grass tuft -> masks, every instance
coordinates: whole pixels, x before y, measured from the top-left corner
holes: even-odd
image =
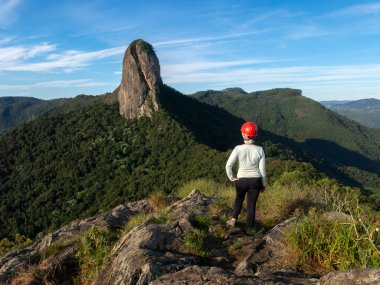
[[[187,233],[184,237],[183,242],[183,246],[192,253],[199,256],[203,257],[207,257],[211,255],[211,253],[210,252],[206,250],[206,241],[208,237],[207,233],[203,230],[195,229],[194,232]]]
[[[352,223],[345,223],[324,218],[319,212],[313,210],[305,217],[294,225],[291,230],[286,236],[292,246],[296,249],[298,264],[310,263],[317,262],[318,264],[331,270],[345,270],[355,268],[376,267],[380,266],[380,237],[379,233],[374,226],[368,226],[362,217],[360,222],[357,217],[352,216]]]
[[[79,244],[79,249],[76,255],[79,264],[80,270],[80,279],[82,284],[86,284],[90,283],[95,277],[103,265],[107,263],[110,259],[110,252],[113,245],[116,242],[117,238],[115,234],[107,230],[98,227],[93,225],[89,231],[83,236]]]
[[[198,214],[193,218],[191,222],[192,226],[196,228],[207,232],[212,224],[213,222],[209,214]]]
[[[149,203],[153,210],[153,211],[157,211],[169,206],[170,202],[170,200],[168,196],[165,193],[157,191],[158,192],[153,192],[153,193],[149,195],[148,200]]]
[[[68,246],[77,242],[80,238],[79,234],[77,234],[66,238],[62,239],[56,242],[47,248],[46,249],[42,254],[41,257],[41,261],[47,259],[52,256],[54,255]]]
[[[239,240],[235,240],[230,246],[231,249],[235,251],[240,249],[242,248],[242,244]]]
[[[177,189],[176,194],[178,198],[183,198],[188,196],[193,189],[197,189],[207,196],[217,198],[223,198],[225,199],[229,197],[233,197],[234,192],[233,187],[226,186],[226,184],[218,183],[212,180],[208,179],[196,179],[198,180],[193,180],[183,185]]]
[[[149,216],[149,214],[139,213],[130,218],[121,231],[120,236],[123,236],[127,234],[134,228],[142,224]]]

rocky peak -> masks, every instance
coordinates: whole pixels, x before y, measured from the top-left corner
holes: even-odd
[[[135,40],[130,44],[125,53],[123,61],[122,79],[120,85],[116,91],[119,104],[120,114],[127,118],[139,118],[143,116],[151,117],[153,113],[159,109],[159,101],[158,99],[159,87],[162,83],[159,61],[151,45],[143,40]]]

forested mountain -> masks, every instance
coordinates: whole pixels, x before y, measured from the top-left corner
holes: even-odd
[[[93,101],[101,98],[105,96],[88,96],[80,95],[74,98],[65,98],[49,100],[45,100],[29,97],[0,97],[0,135],[6,131],[14,128],[17,124],[31,121],[47,113],[52,113],[69,112],[83,107],[89,104]]]
[[[243,120],[235,117],[222,109],[204,104],[177,92],[169,87],[163,86],[160,98],[163,109],[155,113],[151,119],[145,117],[133,120],[126,120],[118,114],[118,104],[107,105],[100,101],[76,111],[57,115],[45,115],[27,124],[20,125],[10,132],[3,135],[0,141],[0,209],[1,237],[10,236],[19,233],[32,237],[39,233],[56,228],[78,217],[86,217],[109,209],[119,204],[142,198],[153,191],[171,191],[183,183],[192,179],[208,177],[220,181],[227,181],[224,171],[225,162],[229,154],[226,150],[241,142],[240,129]],[[279,175],[285,169],[298,169],[317,175],[312,166],[294,161],[303,153],[274,141],[274,143],[266,142],[268,156],[278,157],[269,160],[268,171],[272,179]],[[280,162],[277,158],[288,159]]]
[[[268,159],[267,170],[270,184],[284,172],[298,170],[306,180],[326,175],[352,186],[374,190],[379,189],[379,174],[380,142],[378,133],[344,118],[309,99],[302,97],[299,90],[281,89],[246,94],[243,90],[234,88],[222,92],[208,91],[194,95],[198,100],[182,94],[162,83],[159,63],[152,47],[142,40],[135,40],[127,49],[124,57],[121,83],[113,93],[100,96],[79,96],[75,98],[49,101],[25,100],[25,104],[14,102],[8,113],[17,108],[26,114],[39,114],[38,118],[8,131],[0,137],[0,238],[13,236],[18,233],[34,238],[75,219],[106,211],[119,204],[143,198],[155,191],[170,193],[184,183],[197,178],[210,178],[219,182],[226,182],[225,163],[231,149],[242,142],[240,128],[245,119],[256,121],[260,129],[256,144],[263,145]]]
[[[322,105],[308,98],[302,96],[302,91],[293,89],[277,89],[247,93],[243,90],[238,88],[232,88],[221,91],[204,91],[195,93],[191,96],[208,104],[218,106],[241,118],[257,122],[260,128],[289,139],[289,144],[296,143],[301,148],[308,152],[311,158],[319,157],[323,165],[337,169],[349,177],[372,190],[380,189],[380,131],[365,127],[336,113],[329,110]]]
[[[376,128],[380,129],[380,100],[374,99],[361,99],[363,100],[352,101],[347,103],[341,104],[327,104],[329,103],[323,104],[328,108],[340,114],[358,122],[363,125],[368,126],[366,127]]]

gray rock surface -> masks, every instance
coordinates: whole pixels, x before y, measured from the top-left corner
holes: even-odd
[[[155,223],[153,217],[131,231],[116,244],[112,252],[113,256],[112,261],[98,276],[93,284],[97,285],[106,284],[316,284],[318,279],[305,277],[302,273],[287,270],[281,271],[284,267],[278,265],[281,261],[281,252],[275,252],[283,239],[282,230],[290,224],[291,220],[286,221],[271,231],[261,239],[254,240],[238,229],[231,230],[225,237],[214,241],[208,245],[211,256],[201,257],[184,249],[184,236],[195,231],[194,221],[195,217],[204,214],[208,215],[209,211],[212,206],[214,199],[203,196],[198,190],[193,190],[189,196],[173,204],[168,210],[171,217],[169,221],[163,224]],[[242,249],[234,255],[229,252],[230,246],[236,239],[240,239],[243,245]],[[212,227],[209,227],[209,234],[212,235]],[[265,267],[263,263],[270,264]]]
[[[290,256],[284,234],[296,218],[290,218],[280,223],[263,235],[254,239],[238,228],[229,228],[214,210],[216,199],[207,197],[194,189],[189,196],[154,214],[149,215],[147,219],[122,237],[115,245],[110,254],[110,262],[103,267],[93,281],[92,285],[115,284],[151,285],[164,284],[258,284],[281,285],[290,284],[319,285],[364,284],[380,284],[380,269],[351,270],[331,273],[323,277],[294,270],[289,262]],[[58,276],[65,276],[65,284],[72,284],[72,276],[76,276],[77,270],[71,266],[76,263],[75,256],[77,249],[75,235],[88,230],[93,224],[110,229],[117,229],[136,213],[150,213],[152,208],[147,201],[144,200],[117,207],[110,212],[83,220],[75,221],[42,239],[26,249],[9,254],[0,260],[0,284],[46,284],[39,276],[43,276],[47,280],[60,280]],[[185,243],[186,237],[202,229],[207,235],[204,245],[208,255],[201,255]],[[62,240],[66,241],[65,246],[51,256],[41,261],[41,256],[47,248]],[[27,274],[13,276],[24,269]]]
[[[184,219],[189,220],[196,214],[207,212],[209,206],[214,199],[204,197],[199,191],[193,191],[189,196],[173,204],[167,211],[174,220],[163,224],[153,224],[154,217],[147,220],[139,226],[130,231],[128,234],[117,243],[111,253],[113,256],[113,260],[99,275],[93,284],[147,284],[151,281],[164,274],[178,271],[188,266],[200,263],[199,257],[181,252],[182,242],[185,232],[194,230],[190,222],[184,222]],[[181,228],[179,220],[186,226]]]
[[[119,87],[115,90],[119,102],[120,114],[127,118],[138,118],[144,116],[151,117],[153,113],[159,109],[159,101],[158,96],[159,92],[159,88],[162,83],[159,61],[151,45],[141,40],[136,40],[130,44],[125,53],[123,61],[122,79]]]
[[[324,276],[318,281],[318,285],[380,285],[380,267],[376,267],[378,268],[374,268],[356,269],[336,272],[332,272]]]
[[[51,270],[53,268],[57,268],[65,262],[74,252],[75,237],[84,232],[90,229],[92,225],[97,225],[109,229],[114,229],[118,228],[128,221],[131,216],[137,213],[146,213],[151,211],[151,207],[145,199],[137,202],[133,202],[126,205],[120,205],[108,212],[81,220],[76,220],[56,231],[47,235],[30,246],[19,251],[11,252],[0,258],[0,284],[5,283],[11,278],[19,272],[25,270],[30,266],[36,266],[44,252],[50,247],[63,240],[67,241],[61,253],[58,253],[59,257],[51,259],[52,263],[43,265],[47,271]]]

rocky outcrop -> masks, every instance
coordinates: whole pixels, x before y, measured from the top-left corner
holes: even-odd
[[[89,230],[93,224],[106,229],[114,230],[119,228],[128,221],[131,216],[137,213],[147,213],[152,210],[151,205],[145,200],[134,202],[125,205],[120,205],[109,212],[82,220],[76,220],[39,240],[30,246],[24,249],[10,253],[0,258],[0,284],[7,283],[7,281],[21,271],[24,271],[31,266],[40,272],[53,272],[57,269],[62,269],[76,251],[76,242],[79,235]],[[60,242],[62,249],[50,258],[38,265],[45,251]],[[20,284],[15,280],[16,284]]]
[[[78,244],[74,238],[77,234],[88,230],[93,224],[111,229],[117,229],[137,213],[150,213],[145,220],[122,237],[114,246],[110,254],[110,260],[97,274],[92,285],[115,284],[154,284],[274,284],[281,285],[290,284],[319,285],[362,284],[380,284],[380,269],[363,269],[330,273],[323,277],[294,269],[284,234],[288,231],[296,217],[285,220],[263,234],[249,235],[238,228],[229,228],[223,219],[228,209],[215,209],[220,201],[205,196],[197,190],[193,190],[190,195],[166,208],[152,213],[152,206],[144,200],[120,206],[107,213],[79,221],[75,221],[23,250],[9,254],[0,260],[0,283],[9,284],[45,284],[44,280],[60,280],[56,284],[72,284],[73,277],[78,276],[78,261],[74,259]],[[59,251],[46,258],[40,259],[46,249],[62,241],[66,241]],[[26,273],[16,277],[12,276],[24,268]],[[194,239],[188,239],[196,233],[203,233]]]
[[[153,113],[159,109],[159,101],[158,97],[160,85],[163,83],[160,75],[160,67],[158,59],[151,45],[143,40],[136,40],[130,44],[125,53],[123,61],[122,79],[120,85],[115,91],[117,94],[119,105],[120,114],[127,118],[138,118],[144,116],[151,117]]]
[[[318,285],[376,285],[380,284],[380,267],[376,267],[378,268],[356,269],[351,270],[336,272],[332,272],[324,276],[319,280]]]
[[[117,243],[113,250],[113,260],[98,276],[93,284],[97,285],[106,284],[316,284],[318,279],[308,277],[303,274],[291,270],[280,262],[282,251],[278,250],[283,239],[282,231],[292,220],[287,221],[261,238],[253,241],[252,238],[238,229],[229,229],[220,219],[219,215],[209,215],[215,200],[204,196],[198,190],[194,190],[188,197],[175,203],[167,209],[168,216],[166,222],[161,224],[162,219],[158,217],[152,217],[134,229]],[[207,231],[209,239],[207,246],[208,255],[204,256],[194,253],[186,247],[186,236],[200,230],[197,218],[204,215],[212,217],[211,227],[202,230]],[[235,251],[231,250],[231,245],[238,240],[242,247]],[[226,234],[215,235],[218,231]],[[267,262],[267,266],[262,265]]]

